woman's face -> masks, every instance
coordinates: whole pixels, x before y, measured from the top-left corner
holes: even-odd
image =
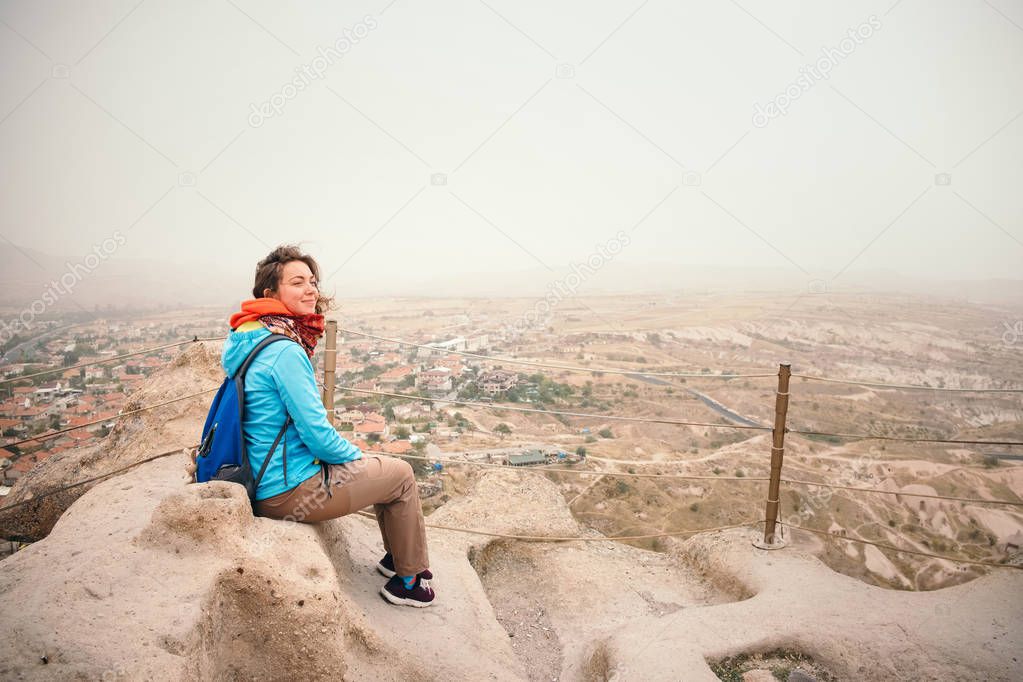
[[[296,260],[287,263],[283,266],[279,285],[276,294],[269,289],[264,289],[264,296],[280,300],[294,315],[307,315],[315,312],[315,306],[318,299],[318,282],[308,266],[305,262]]]

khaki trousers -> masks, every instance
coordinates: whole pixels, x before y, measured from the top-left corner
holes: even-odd
[[[421,504],[412,468],[407,462],[393,457],[366,456],[350,463],[325,465],[324,475],[317,474],[290,490],[255,503],[255,511],[259,516],[309,523],[340,517],[373,505],[385,551],[392,554],[396,572],[403,576],[416,575],[429,567],[425,527]]]

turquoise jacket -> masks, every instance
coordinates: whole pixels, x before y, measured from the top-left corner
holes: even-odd
[[[360,459],[363,453],[354,445],[340,436],[330,423],[321,399],[310,360],[299,344],[292,341],[278,341],[264,348],[249,367],[245,380],[245,413],[243,423],[249,460],[255,477],[288,415],[293,421],[278,446],[256,491],[256,500],[266,499],[291,489],[320,472],[319,461],[340,464]],[[270,331],[260,323],[246,323],[228,334],[222,353],[222,364],[227,375],[233,377],[249,353]],[[283,443],[287,442],[287,479],[283,465]]]

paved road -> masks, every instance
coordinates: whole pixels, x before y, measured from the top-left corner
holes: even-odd
[[[750,426],[762,426],[762,424],[738,414],[712,398],[700,392],[690,388],[686,388],[687,392],[696,397],[718,414],[729,420],[741,425]],[[643,381],[654,385],[675,386],[671,383],[659,378],[640,374],[628,375]]]
[[[30,353],[34,346],[40,345],[52,337],[60,333],[78,326],[77,324],[69,324],[46,331],[34,337],[28,339],[10,348],[4,353],[0,354],[0,365],[14,364],[17,361],[13,357],[20,349]]]
[[[762,426],[760,423],[745,417],[729,409],[712,398],[698,391],[691,389],[687,389],[689,393],[695,396],[720,415],[739,424],[749,426]]]

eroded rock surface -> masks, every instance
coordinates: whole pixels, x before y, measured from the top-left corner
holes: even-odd
[[[558,680],[714,680],[707,660],[778,648],[805,654],[841,679],[1019,679],[1023,643],[1022,574],[1002,569],[964,585],[925,593],[893,592],[833,572],[814,557],[789,549],[767,553],[753,548],[751,531],[733,531],[697,536],[658,554],[608,541],[578,525],[555,484],[540,476],[500,470],[481,472],[467,496],[449,502],[428,518],[431,524],[537,537],[588,536],[595,541],[554,544],[497,538],[430,528],[430,553],[439,602],[428,610],[394,607],[378,597],[383,580],[373,569],[382,552],[375,520],[356,515],[311,526],[253,517],[241,487],[226,483],[186,484],[182,474],[187,459],[182,453],[143,465],[96,485],[71,505],[46,537],[0,562],[0,679],[137,679]]]

